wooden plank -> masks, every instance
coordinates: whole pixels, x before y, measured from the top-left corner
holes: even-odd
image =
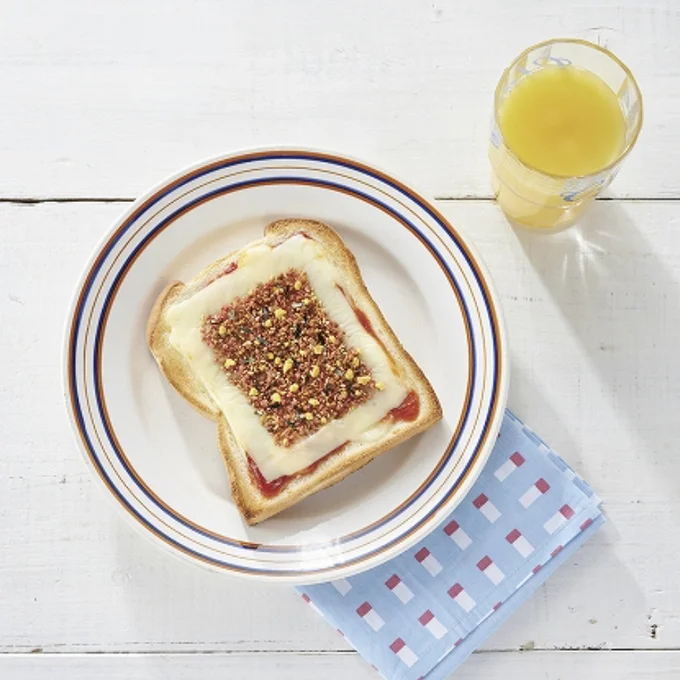
[[[602,494],[610,524],[566,566],[487,645],[487,649],[550,648],[680,648],[680,575],[677,569],[680,460],[675,454],[680,406],[677,347],[680,343],[680,211],[676,202],[599,203],[584,229],[548,238],[512,232],[492,203],[440,202],[452,222],[472,234],[493,275],[505,309],[512,350],[511,406],[561,452]],[[348,648],[290,589],[243,583],[171,559],[121,523],[93,483],[75,447],[61,404],[60,347],[65,314],[81,265],[123,206],[94,204],[0,205],[0,410],[0,588],[4,615],[0,617],[0,652],[27,652],[38,647],[48,652],[105,651],[343,650]]]
[[[9,678],[15,677],[24,680],[41,680],[46,677],[58,679],[87,680],[102,678],[109,680],[147,680],[151,679],[176,680],[199,677],[203,680],[247,680],[252,677],[282,680],[315,680],[320,677],[330,680],[345,680],[350,677],[360,680],[377,680],[381,676],[355,654],[283,654],[279,653],[229,654],[215,654],[159,655],[38,655],[0,656],[0,673]],[[601,680],[675,680],[680,672],[680,652],[639,652],[527,652],[474,654],[455,674],[456,680],[503,680],[518,677],[528,680],[581,680],[586,677]]]
[[[27,0],[6,4],[0,24],[0,87],[3,103],[0,119],[0,149],[5,167],[0,196],[135,196],[187,164],[226,151],[257,145],[292,144],[324,147],[366,158],[418,184],[425,193],[444,197],[489,196],[487,144],[494,87],[502,71],[525,46],[557,35],[581,36],[607,44],[626,60],[639,78],[646,100],[647,124],[638,147],[614,184],[613,193],[622,196],[679,196],[680,157],[677,132],[680,125],[680,12],[673,0],[578,0],[566,9],[560,0],[546,0],[539,8],[530,0],[507,3],[482,0],[464,6],[451,0],[432,3],[392,2],[388,12],[382,4],[355,0],[339,3],[296,2],[216,3],[209,0],[175,3],[171,12],[163,1],[99,3],[77,0],[55,3]]]

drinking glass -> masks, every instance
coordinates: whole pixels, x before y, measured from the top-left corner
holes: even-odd
[[[520,54],[504,72],[495,90],[494,113],[489,155],[492,167],[492,185],[498,204],[511,221],[527,227],[548,230],[558,230],[571,225],[578,219],[601,191],[610,184],[637,140],[643,122],[643,105],[640,90],[630,70],[613,54],[601,46],[579,39],[553,39],[530,47]],[[504,139],[499,119],[500,108],[518,82],[539,70],[570,65],[590,72],[600,78],[616,95],[625,123],[624,139],[619,154],[607,165],[586,176],[564,176],[547,173],[522,161]]]

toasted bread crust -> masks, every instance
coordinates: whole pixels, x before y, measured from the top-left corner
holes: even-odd
[[[236,442],[228,422],[182,356],[169,342],[169,327],[165,321],[165,312],[176,301],[189,296],[207,282],[227,263],[237,260],[241,251],[233,253],[210,266],[186,286],[177,282],[169,285],[159,296],[150,315],[147,330],[147,342],[163,374],[181,395],[205,416],[217,421],[219,447],[229,474],[232,496],[245,520],[252,525],[279,513],[310,495],[333,485],[365,465],[377,456],[430,427],[442,417],[441,407],[432,387],[417,364],[401,344],[366,288],[355,257],[334,230],[320,222],[298,219],[284,219],[272,223],[265,228],[265,242],[276,243],[302,231],[324,245],[332,259],[352,283],[352,299],[368,316],[376,333],[418,394],[420,405],[419,415],[414,422],[396,421],[386,437],[371,445],[349,444],[343,451],[321,462],[313,472],[293,478],[278,494],[270,498],[262,494],[250,475],[246,452]]]
[[[186,287],[182,282],[175,282],[168,285],[161,293],[154,304],[147,326],[147,343],[164,376],[183,397],[203,415],[215,421],[221,413],[213,400],[193,373],[190,367],[183,357],[169,342],[169,329],[165,320],[165,310],[182,295]]]

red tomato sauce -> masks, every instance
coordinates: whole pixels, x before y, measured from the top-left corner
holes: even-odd
[[[420,405],[418,394],[414,391],[410,391],[400,405],[389,411],[389,416],[395,420],[401,420],[409,422],[415,421],[418,418]]]
[[[332,456],[339,453],[346,447],[349,442],[345,442],[305,468],[291,475],[284,475],[272,480],[267,480],[262,473],[256,462],[248,455],[247,456],[250,475],[253,481],[264,496],[270,498],[275,496],[287,486],[290,482],[296,478],[313,473],[321,464]]]
[[[366,331],[368,333],[377,339],[374,330],[370,321],[367,315],[361,310],[357,308],[354,308],[355,315],[362,326]]]

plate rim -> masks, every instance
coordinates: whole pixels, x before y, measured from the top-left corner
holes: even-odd
[[[508,392],[510,368],[507,349],[507,330],[498,292],[486,266],[473,243],[456,229],[434,204],[413,186],[376,165],[346,154],[313,147],[278,145],[249,148],[215,156],[191,164],[164,178],[136,199],[114,220],[93,249],[76,283],[68,310],[62,346],[62,383],[66,409],[76,443],[91,470],[108,492],[114,505],[143,536],[161,545],[173,555],[212,570],[245,578],[278,583],[309,583],[344,577],[376,566],[407,550],[437,527],[465,497],[487,461],[501,423]],[[495,398],[491,404],[489,421],[480,438],[479,450],[472,464],[450,499],[434,510],[422,524],[396,544],[375,555],[369,554],[362,559],[310,571],[288,570],[277,570],[269,572],[243,571],[227,565],[208,561],[187,552],[186,547],[169,543],[148,520],[142,517],[120,497],[120,491],[98,470],[78,432],[77,416],[74,412],[70,373],[70,350],[74,319],[85,285],[94,265],[117,230],[128,220],[150,199],[175,189],[177,180],[191,175],[198,170],[210,171],[211,167],[246,156],[253,156],[252,160],[258,160],[257,155],[270,155],[275,158],[277,154],[299,154],[311,161],[345,161],[351,169],[368,172],[401,192],[432,217],[439,225],[469,257],[472,270],[476,269],[488,291],[490,305],[494,312],[497,340],[497,385]]]

